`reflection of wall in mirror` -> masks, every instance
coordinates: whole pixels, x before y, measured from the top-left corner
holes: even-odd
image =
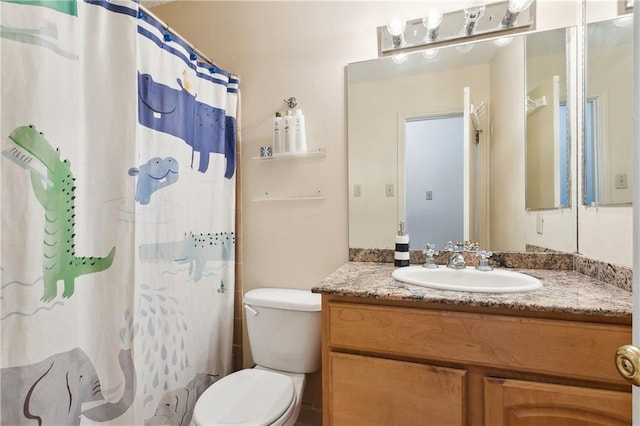
[[[578,245],[580,252],[585,256],[611,263],[631,267],[634,261],[633,238],[634,234],[633,223],[633,207],[629,204],[624,206],[619,205],[614,207],[578,208]],[[586,6],[586,23],[585,35],[588,39],[588,32],[594,22],[602,22],[615,19],[620,12],[618,7],[620,3],[612,1],[587,1]],[[589,69],[589,61],[596,58],[598,53],[590,50],[594,45],[587,40],[585,68],[586,72],[585,79],[587,98],[594,96],[589,87],[600,80]],[[582,161],[582,154],[578,166],[579,200],[582,200],[584,171]],[[597,38],[599,42],[605,42],[612,36],[615,29],[611,27]],[[607,67],[609,59],[601,57],[594,63]],[[628,97],[633,96],[631,84],[627,82],[624,86]],[[620,107],[626,104],[627,112],[630,107],[631,101],[621,100],[616,102]],[[625,150],[627,156],[632,157],[631,153],[633,144],[630,142]],[[632,140],[631,136],[625,136],[618,140]],[[615,131],[616,136],[623,133]],[[618,111],[618,116],[625,116]]]
[[[567,66],[565,30],[559,30],[536,34],[527,37],[526,78],[528,101],[546,96],[547,106],[534,113],[529,112],[527,116],[527,155],[526,159],[527,173],[526,189],[527,209],[549,209],[561,207],[560,195],[561,179],[567,180],[566,172],[561,177],[561,170],[567,170],[560,165],[560,149],[566,149],[566,143],[560,143],[560,102],[567,102]],[[546,49],[540,47],[547,46],[546,38],[551,38],[555,41]],[[561,121],[566,124],[566,120]]]
[[[527,35],[526,77],[527,93],[555,75],[559,77],[559,112],[553,116],[558,119],[558,129],[552,136],[558,140],[556,147],[546,160],[546,165],[554,164],[554,169],[550,176],[555,180],[553,185],[549,185],[548,196],[551,200],[551,190],[554,198],[544,205],[532,206],[526,205],[530,209],[544,209],[544,213],[530,210],[527,214],[526,237],[527,244],[570,253],[576,251],[576,239],[577,225],[575,217],[576,204],[575,199],[576,183],[575,175],[576,141],[576,75],[576,51],[575,47],[576,35],[575,28],[559,28],[546,33]],[[538,218],[543,216],[544,226],[539,230],[537,224]],[[554,101],[554,108],[557,108],[558,101]],[[554,40],[550,43],[543,40]],[[552,126],[553,121],[547,125]]]
[[[531,209],[556,208],[560,203],[560,187],[559,176],[560,172],[559,157],[559,83],[559,76],[554,76],[527,93],[526,156],[526,208]]]
[[[632,197],[633,158],[631,154],[633,137],[632,116],[632,84],[633,74],[631,37],[627,42],[618,41],[615,45],[601,45],[597,47],[589,46],[587,52],[587,98],[596,99],[598,107],[594,119],[598,151],[596,155],[598,171],[601,180],[598,185],[597,204],[608,204],[631,203]],[[618,28],[609,21],[589,25],[602,26],[604,31],[624,31],[624,28]],[[626,175],[626,188],[616,186],[615,175]]]
[[[552,36],[544,34],[540,36],[554,44],[536,50],[541,54],[525,59],[525,49],[523,39],[518,38],[505,49],[498,50],[491,61],[491,164],[491,246],[492,250],[511,251],[524,251],[527,244],[568,252],[576,252],[576,225],[575,216],[561,211],[553,211],[545,212],[545,232],[541,234],[536,233],[535,216],[525,210],[525,189],[528,184],[525,178],[526,147],[525,142],[525,99],[528,92],[551,75],[565,76],[566,58],[564,53],[565,43],[559,35],[564,34],[564,29],[558,29],[562,33]],[[561,77],[560,92],[565,90],[566,84]]]
[[[526,218],[524,192],[525,187],[523,130],[524,126],[524,111],[523,96],[525,92],[524,81],[524,44],[522,38],[516,38],[513,43],[497,51],[491,63],[490,83],[491,91],[491,119],[492,123],[490,136],[491,152],[491,249],[505,251],[524,251],[526,246],[525,223]]]
[[[348,98],[349,134],[349,181],[351,185],[361,184],[361,196],[355,197],[351,187],[349,198],[349,245],[353,248],[392,248],[398,222],[397,197],[385,197],[385,185],[390,183],[397,184],[397,162],[398,116],[403,115],[429,115],[462,112],[463,86],[471,86],[476,100],[489,100],[488,65],[478,65],[466,68],[427,74],[419,74],[373,81],[350,82]]]

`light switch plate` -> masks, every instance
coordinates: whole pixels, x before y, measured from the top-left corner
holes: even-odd
[[[539,234],[543,234],[543,225],[544,221],[542,213],[537,213],[536,216],[536,232]]]
[[[619,174],[615,174],[614,179],[615,177],[615,188],[618,189],[625,189],[628,187],[627,178],[627,174],[625,173],[621,173]]]

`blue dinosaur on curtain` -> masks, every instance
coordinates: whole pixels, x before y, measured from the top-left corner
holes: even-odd
[[[178,78],[177,83],[180,89],[175,89],[154,81],[152,76],[148,74],[138,74],[139,98],[138,106],[139,122],[143,125],[177,137],[183,140],[196,152],[200,154],[198,170],[203,173],[207,171],[209,164],[209,154],[214,153],[224,154],[227,161],[224,177],[229,178],[233,176],[235,168],[235,141],[234,130],[229,133],[225,138],[227,121],[224,109],[215,108],[195,99],[197,95],[191,94],[184,86],[182,81]]]

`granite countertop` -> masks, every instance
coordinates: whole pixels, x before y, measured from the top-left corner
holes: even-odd
[[[390,263],[349,262],[314,286],[311,290],[316,293],[367,298],[435,303],[439,304],[489,308],[497,308],[524,311],[547,312],[625,318],[632,318],[632,300],[630,292],[574,271],[564,270],[530,269],[512,269],[539,278],[543,285],[542,289],[530,292],[506,293],[479,293],[438,290],[403,283],[392,278],[390,273],[396,268]]]

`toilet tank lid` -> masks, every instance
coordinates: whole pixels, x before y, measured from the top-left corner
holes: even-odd
[[[321,311],[321,295],[312,292],[308,290],[273,288],[260,288],[248,291],[244,296],[243,300],[245,304],[257,306],[298,311]]]

